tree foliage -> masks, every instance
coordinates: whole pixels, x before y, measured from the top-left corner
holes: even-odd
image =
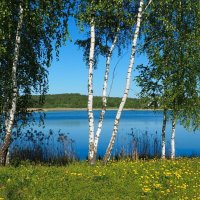
[[[26,111],[27,107],[29,107],[29,102],[32,93],[45,94],[48,88],[47,67],[49,67],[52,59],[53,48],[55,49],[58,56],[59,48],[69,35],[67,22],[71,11],[71,5],[70,1],[44,1],[38,0],[36,1],[27,1],[23,2],[24,13],[20,47],[19,58],[17,69],[17,80],[19,97],[17,105],[17,111],[21,113]],[[16,28],[18,20],[18,10],[20,1],[9,1],[3,0],[0,4],[0,11],[1,15],[0,22],[0,67],[1,101],[1,108],[5,113],[10,107],[11,102],[10,102],[12,90],[12,85],[10,77],[11,75],[11,65],[12,65],[15,40],[16,32]]]
[[[124,0],[97,1],[87,0],[85,1],[81,1],[79,5],[77,10],[76,19],[77,23],[81,30],[85,32],[85,37],[87,38],[81,40],[77,40],[76,43],[80,48],[82,48],[84,53],[83,58],[86,63],[87,63],[89,59],[90,37],[88,28],[90,24],[91,17],[94,17],[95,25],[96,38],[95,53],[95,57],[94,66],[97,67],[97,63],[99,55],[105,56],[109,53],[109,49],[115,38],[116,34],[118,34],[117,46],[118,48],[118,54],[121,55],[121,52],[130,45],[132,36],[134,29],[134,24],[136,21],[136,16],[138,4],[133,1],[129,0],[123,1]]]
[[[143,28],[144,32],[144,41],[143,50],[147,55],[149,59],[149,63],[148,66],[138,66],[139,74],[137,78],[138,84],[142,87],[141,96],[146,96],[151,97],[154,106],[158,106],[159,103],[162,108],[164,108],[176,110],[176,115],[187,128],[190,125],[194,125],[194,128],[199,125],[198,116],[200,106],[199,101],[199,80],[200,76],[199,65],[199,32],[200,28],[199,23],[199,3],[192,1],[173,1],[169,0],[165,1],[154,2],[148,15],[148,19]],[[197,123],[195,124],[195,119]]]

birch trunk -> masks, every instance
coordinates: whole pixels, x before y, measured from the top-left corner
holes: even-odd
[[[114,144],[118,129],[120,118],[126,101],[128,96],[130,87],[131,79],[131,75],[134,63],[135,57],[136,48],[137,40],[139,33],[141,21],[142,14],[143,0],[140,0],[140,4],[138,12],[136,27],[134,35],[132,42],[132,47],[130,61],[127,74],[126,83],[124,94],[121,102],[119,107],[115,118],[113,130],[112,134],[111,139],[107,148],[104,158],[105,165],[110,158],[112,149]]]
[[[19,19],[17,27],[15,43],[14,54],[14,58],[12,66],[12,76],[11,74],[12,82],[12,92],[11,107],[9,111],[8,112],[7,118],[5,122],[5,130],[6,132],[4,142],[1,148],[0,153],[0,163],[1,165],[5,165],[6,163],[6,157],[8,152],[9,144],[10,146],[11,135],[13,127],[15,114],[16,113],[17,97],[17,92],[18,94],[17,87],[17,65],[19,57],[19,52],[21,36],[21,32],[23,21],[23,9],[21,3],[19,6]]]
[[[171,140],[171,159],[175,159],[175,133],[176,121],[174,113],[173,116],[172,121],[172,125]]]
[[[88,112],[89,130],[89,146],[88,157],[88,161],[90,164],[94,164],[95,160],[94,162],[94,122],[93,105],[93,76],[94,58],[95,40],[95,29],[94,18],[92,18],[90,25],[90,32],[91,36],[90,47],[89,62],[88,79]]]
[[[99,119],[98,126],[95,137],[94,144],[94,159],[96,159],[98,144],[99,139],[101,132],[103,124],[104,116],[106,111],[107,103],[107,90],[108,80],[110,65],[111,58],[112,54],[117,42],[118,38],[118,33],[117,33],[114,39],[113,43],[110,48],[108,54],[106,58],[106,67],[105,71],[103,87],[102,96],[102,108]],[[119,30],[118,31],[119,33]]]
[[[167,115],[167,111],[165,108],[163,112],[163,116],[162,131],[162,147],[161,158],[164,159],[166,158],[166,140],[165,142],[166,138],[166,129]]]

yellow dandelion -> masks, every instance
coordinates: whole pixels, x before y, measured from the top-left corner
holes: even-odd
[[[165,191],[168,193],[170,193],[170,190],[168,189]]]
[[[154,185],[154,186],[156,189],[161,188],[161,184],[157,183],[155,184]]]
[[[142,188],[143,192],[145,192],[146,193],[151,191],[151,189],[147,187],[143,187],[145,188]]]
[[[165,174],[163,175],[167,176],[171,176],[173,174],[171,172],[167,171],[163,173]]]
[[[182,189],[186,189],[187,187],[188,186],[184,183],[181,187]]]
[[[181,176],[178,172],[175,172],[175,175],[178,179],[182,177]]]

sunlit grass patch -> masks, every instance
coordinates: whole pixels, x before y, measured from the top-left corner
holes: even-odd
[[[168,160],[154,160],[154,159],[146,161],[114,161],[105,166],[99,162],[94,166],[90,166],[85,162],[79,162],[71,164],[67,166],[57,167],[53,166],[49,167],[45,166],[34,166],[28,165],[15,168],[12,167],[0,168],[0,197],[6,199],[60,199],[109,199],[191,199],[200,199],[200,158],[180,158],[174,161]]]

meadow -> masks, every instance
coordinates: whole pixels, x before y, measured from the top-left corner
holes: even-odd
[[[166,160],[156,159],[132,161],[131,160],[115,161],[110,161],[108,165],[104,165],[100,162],[93,166],[89,166],[86,161],[75,162],[65,166],[52,166],[32,165],[26,162],[17,167],[12,167],[14,166],[0,168],[0,199],[27,200],[32,199],[48,200],[46,199],[65,200],[96,200],[100,199],[111,200],[119,200],[124,199],[128,200],[137,199],[181,199],[185,200],[200,199],[200,158],[179,158],[175,160]]]

